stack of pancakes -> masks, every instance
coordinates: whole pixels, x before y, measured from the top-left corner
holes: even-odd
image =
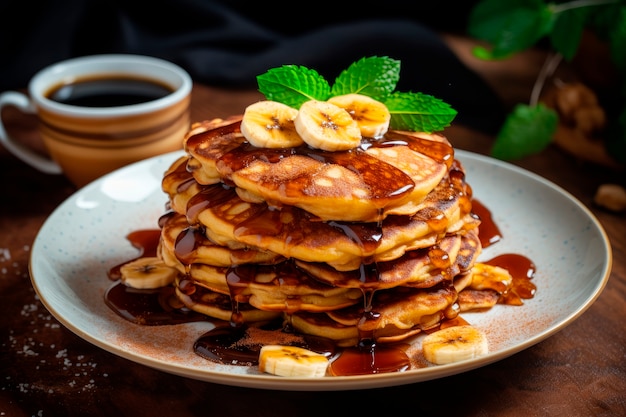
[[[445,319],[454,317],[463,309],[471,309],[473,297],[465,297],[465,305],[459,306],[459,294],[472,283],[470,271],[482,249],[478,235],[479,218],[472,214],[471,188],[466,182],[462,165],[454,157],[453,148],[443,135],[389,130],[381,139],[367,141],[349,151],[325,152],[305,146],[267,150],[249,145],[240,130],[241,117],[196,123],[183,141],[187,154],[174,162],[165,174],[162,185],[169,198],[169,211],[160,219],[162,230],[158,256],[181,272],[175,283],[178,298],[190,309],[237,324],[264,322],[282,317],[285,327],[303,333],[331,338],[340,346],[352,346],[363,340],[396,341],[437,326]]]

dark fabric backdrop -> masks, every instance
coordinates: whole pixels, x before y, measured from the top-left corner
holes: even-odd
[[[195,81],[217,86],[240,88],[256,88],[256,76],[270,68],[286,64],[298,64],[314,68],[330,81],[352,62],[364,56],[385,55],[402,61],[399,90],[431,94],[451,104],[459,113],[455,122],[493,133],[502,123],[504,112],[501,103],[480,77],[463,65],[437,35],[441,32],[464,34],[468,14],[475,1],[370,1],[346,2],[319,0],[312,2],[260,2],[217,0],[112,0],[3,0],[0,5],[0,91],[26,87],[31,76],[46,65],[70,57],[101,53],[134,53],[155,56],[177,63],[186,69]]]

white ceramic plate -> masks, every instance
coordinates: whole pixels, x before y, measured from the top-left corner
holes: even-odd
[[[490,209],[504,239],[482,252],[481,259],[489,259],[501,253],[520,253],[532,259],[538,268],[533,282],[538,286],[536,296],[520,307],[497,305],[488,312],[463,314],[466,320],[486,330],[490,341],[490,353],[478,359],[447,365],[422,368],[404,372],[361,376],[288,379],[260,373],[255,368],[215,364],[194,354],[193,342],[210,327],[205,323],[153,327],[136,325],[122,319],[104,304],[103,295],[110,282],[106,275],[109,268],[137,254],[125,238],[129,232],[144,228],[156,228],[167,199],[160,187],[163,172],[180,153],[169,154],[139,162],[114,172],[82,188],[58,207],[45,222],[33,244],[30,267],[33,285],[47,309],[63,324],[82,338],[114,354],[166,372],[206,381],[237,386],[285,390],[333,390],[384,387],[429,380],[467,371],[498,361],[529,347],[554,334],[579,317],[599,296],[609,277],[611,265],[611,250],[606,234],[592,213],[568,193],[544,179],[510,164],[468,152],[457,151],[457,156],[466,166],[466,177],[478,199]]]

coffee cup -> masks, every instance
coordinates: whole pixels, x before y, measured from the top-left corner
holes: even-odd
[[[56,63],[41,70],[31,78],[26,94],[18,91],[8,91],[0,94],[0,107],[13,106],[25,113],[35,114],[38,121],[38,131],[49,155],[44,155],[25,145],[19,139],[8,134],[4,124],[0,120],[0,142],[11,153],[36,169],[49,174],[64,174],[78,188],[111,171],[136,161],[182,148],[182,140],[190,125],[190,97],[192,81],[188,73],[173,63],[153,57],[124,54],[106,54],[80,57]]]

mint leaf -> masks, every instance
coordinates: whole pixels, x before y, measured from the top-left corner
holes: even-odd
[[[550,33],[554,20],[554,16],[551,6],[546,4],[541,0],[483,0],[473,8],[468,20],[468,33],[475,38],[488,42],[492,47],[492,58],[503,58],[532,46],[540,39]]]
[[[422,131],[428,133],[439,131],[450,125],[457,113],[451,106],[441,100],[429,95],[421,93],[413,93],[395,92],[383,101],[391,114],[390,128],[399,130]]]
[[[491,155],[496,158],[504,160],[510,160],[519,159],[532,154],[538,153],[547,147],[552,140],[558,124],[558,116],[556,112],[542,104],[535,106],[531,106],[518,104],[507,118],[495,141],[491,151]]]
[[[353,93],[363,94],[372,98],[380,101],[393,92],[400,77],[400,61],[385,57],[367,57],[353,63],[336,78],[331,90],[331,95],[335,96]]]
[[[261,93],[265,95],[266,99],[280,102],[294,108],[298,109],[302,103],[312,99],[321,100],[327,100],[330,95],[330,84],[316,71],[302,66],[292,65],[284,65],[284,66],[271,69],[265,73],[257,76],[257,82]]]

